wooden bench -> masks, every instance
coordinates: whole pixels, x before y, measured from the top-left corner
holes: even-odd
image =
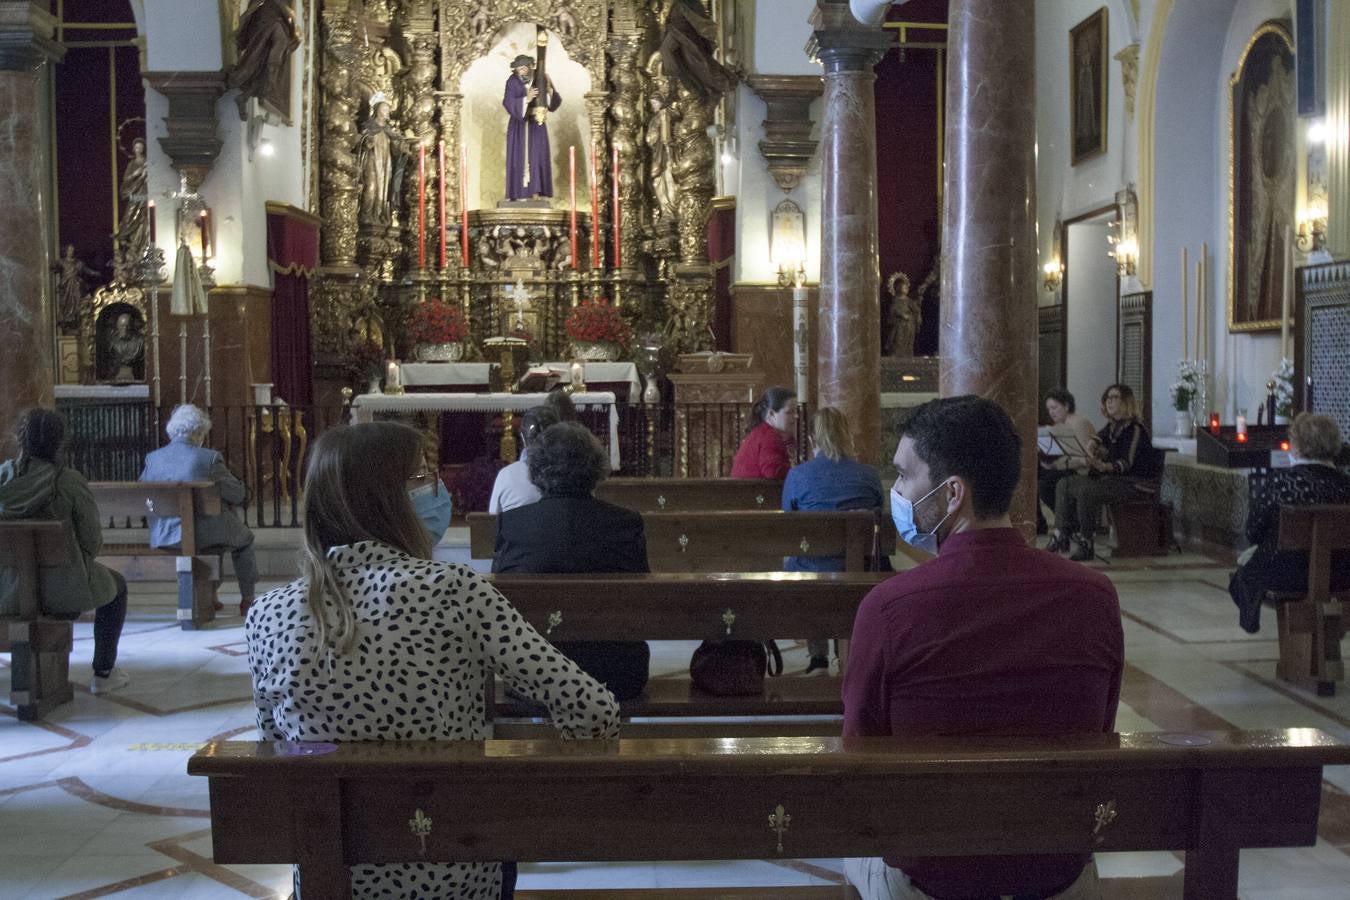
[[[653,572],[723,572],[782,571],[784,557],[798,555],[845,557],[845,571],[864,571],[875,542],[879,555],[888,556],[896,550],[896,534],[890,518],[879,519],[869,511],[827,512],[789,512],[771,511],[642,512],[649,565]],[[497,527],[495,516],[484,513],[468,514],[471,556],[476,559],[490,559],[494,554]]]
[[[1346,679],[1340,644],[1347,630],[1343,600],[1331,593],[1333,553],[1350,551],[1350,506],[1334,505],[1281,506],[1277,550],[1305,552],[1308,559],[1308,587],[1306,595],[1268,592],[1267,601],[1276,606],[1280,656],[1276,671],[1279,679],[1295,683],[1315,682],[1317,693],[1322,696],[1334,696],[1336,683]]]
[[[1165,463],[1166,452],[1158,448],[1152,448],[1156,477],[1137,485],[1135,491],[1124,499],[1106,506],[1115,525],[1116,542],[1111,559],[1118,559],[1164,555],[1177,546],[1173,533],[1173,507],[1161,499],[1161,485]]]
[[[214,515],[221,513],[222,505],[218,487],[212,482],[91,482],[90,487],[105,525],[104,542],[98,561],[121,573],[129,582],[152,581],[173,581],[177,583],[177,618],[184,631],[198,628],[215,617],[216,587],[220,580],[220,557],[199,555],[195,531],[195,514]],[[181,518],[182,541],[178,547],[152,549],[145,543],[122,543],[117,540],[120,528],[147,528],[147,515]]]
[[[225,742],[208,745],[189,759],[188,774],[209,777],[213,857],[217,864],[299,864],[306,891],[328,899],[349,897],[348,865],[414,862],[571,861],[837,858],[855,856],[943,856],[1185,850],[1184,896],[1212,900],[1236,897],[1241,848],[1310,846],[1316,842],[1323,766],[1350,763],[1350,746],[1314,729],[1187,734],[1097,734],[1050,737],[838,738],[581,741],[524,741],[310,744]]]
[[[857,608],[868,592],[893,573],[771,573],[611,575],[492,575],[495,586],[536,629],[551,640],[770,640],[789,634],[804,638],[839,638],[842,670]],[[620,704],[623,717],[842,716],[841,682],[837,677],[788,677],[767,678],[761,695],[715,696],[698,691],[687,678],[653,678],[641,696]],[[494,718],[547,717],[546,709],[527,702],[511,700],[499,689],[493,707]],[[837,735],[839,723],[830,723]],[[816,725],[813,734],[826,726]]]
[[[781,508],[782,481],[765,479],[696,478],[608,478],[599,483],[594,492],[595,498],[639,512],[658,511],[777,510]]]
[[[0,523],[0,569],[14,587],[17,609],[12,615],[0,616],[0,650],[12,653],[10,701],[19,720],[30,721],[39,719],[52,709],[73,699],[73,690],[69,682],[69,660],[73,637],[72,621],[47,618],[43,613],[40,568],[65,565],[69,562],[66,526],[55,521],[13,520]]]

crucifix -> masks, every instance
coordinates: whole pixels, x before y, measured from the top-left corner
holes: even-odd
[[[519,331],[526,330],[524,319],[525,313],[532,309],[530,291],[524,286],[523,277],[518,277],[516,284],[505,291],[507,297],[515,309],[515,320],[512,330]]]

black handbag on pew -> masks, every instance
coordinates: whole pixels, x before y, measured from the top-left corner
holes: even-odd
[[[766,675],[777,677],[783,673],[783,663],[781,654],[774,641],[729,640],[705,641],[694,651],[690,664],[691,681],[698,690],[717,696],[754,695],[762,692]]]

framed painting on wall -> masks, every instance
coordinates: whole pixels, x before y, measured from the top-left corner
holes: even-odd
[[[1236,333],[1279,329],[1279,319],[1291,261],[1290,244],[1294,225],[1297,190],[1297,118],[1293,42],[1290,34],[1282,23],[1268,22],[1259,27],[1249,41],[1229,82],[1229,209],[1228,328]]]
[[[1108,10],[1103,7],[1072,28],[1069,45],[1070,81],[1069,85],[1071,164],[1076,164],[1105,152],[1107,139],[1108,84]]]

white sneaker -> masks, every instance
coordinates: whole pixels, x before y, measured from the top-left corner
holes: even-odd
[[[92,675],[90,686],[90,692],[94,694],[101,694],[110,693],[121,689],[127,685],[130,679],[128,674],[122,668],[114,667],[107,676]]]

